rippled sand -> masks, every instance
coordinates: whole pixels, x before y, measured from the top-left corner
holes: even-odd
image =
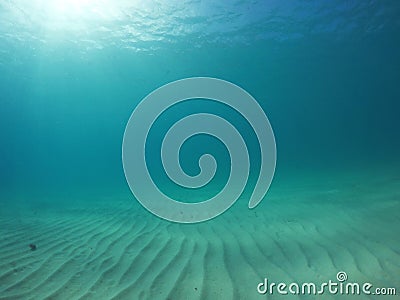
[[[310,179],[291,185],[275,184],[266,200],[254,210],[247,210],[245,199],[240,199],[231,210],[216,219],[200,224],[174,224],[156,218],[131,199],[119,197],[83,202],[76,201],[62,206],[31,204],[27,202],[2,203],[0,217],[0,299],[255,299],[266,298],[257,293],[257,284],[266,277],[273,282],[311,282],[319,283],[336,279],[337,272],[345,271],[350,282],[369,282],[378,287],[396,287],[400,293],[400,188],[400,179],[394,175],[384,179],[372,177],[367,184],[364,179],[349,176],[338,183],[334,178],[320,185]],[[313,299],[317,296],[293,296],[289,299]],[[35,252],[29,249],[30,242],[37,245]],[[283,298],[275,293],[267,299]],[[326,299],[341,297],[324,294]],[[367,299],[367,296],[352,296],[356,299]]]

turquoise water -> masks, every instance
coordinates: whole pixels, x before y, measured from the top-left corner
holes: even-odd
[[[268,196],[275,205],[273,211],[279,211],[277,198],[292,199],[298,189],[312,193],[314,183],[326,192],[334,190],[341,179],[348,183],[350,174],[357,174],[357,184],[367,186],[376,173],[384,183],[386,173],[390,177],[392,190],[398,190],[400,141],[400,4],[396,1],[135,1],[53,1],[15,1],[0,2],[0,194],[4,212],[18,202],[42,203],[43,198],[56,206],[68,207],[68,202],[78,201],[85,207],[97,199],[111,199],[115,196],[128,205],[136,201],[126,182],[121,159],[123,134],[130,115],[144,97],[164,84],[184,78],[200,76],[220,78],[242,87],[257,100],[266,113],[274,131],[277,150],[277,163],[274,181],[258,212],[268,213]],[[239,204],[244,210],[256,181],[260,165],[259,146],[250,125],[235,111],[203,99],[195,99],[191,103],[169,109],[155,124],[147,143],[148,166],[153,177],[163,192],[180,201],[193,202],[204,200],[217,193],[227,180],[230,168],[228,151],[221,142],[208,136],[197,136],[183,145],[180,159],[183,169],[191,176],[199,173],[198,160],[203,153],[212,153],[218,162],[216,177],[205,188],[192,190],[176,186],[163,171],[159,152],[162,138],[173,123],[188,114],[198,112],[213,112],[233,123],[246,141],[251,161],[250,177]],[[368,189],[355,189],[346,202],[349,207],[369,193]],[[376,198],[398,201],[398,192],[386,197],[387,188],[377,183]],[[158,218],[135,206],[136,212],[151,220]],[[379,222],[383,232],[389,224]],[[399,205],[393,207],[393,213],[399,213]]]
[[[126,187],[121,165],[121,146],[124,127],[135,106],[150,92],[166,83],[187,77],[208,76],[228,80],[247,90],[263,107],[274,129],[278,151],[278,169],[344,167],[350,164],[366,164],[383,161],[390,163],[398,159],[399,147],[399,91],[397,87],[400,67],[398,24],[399,6],[394,2],[352,2],[336,1],[329,4],[309,3],[244,3],[164,3],[156,12],[151,12],[152,4],[107,4],[113,7],[108,17],[105,7],[88,2],[57,9],[39,2],[35,5],[11,0],[1,5],[1,72],[0,87],[2,96],[1,125],[2,189],[13,194],[25,191],[36,195],[74,193],[78,190],[108,192]],[[96,8],[99,14],[90,11]]]

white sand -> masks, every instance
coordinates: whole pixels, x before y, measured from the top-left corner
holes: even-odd
[[[370,282],[377,287],[395,287],[400,294],[400,199],[399,178],[393,176],[383,179],[376,177],[359,185],[360,178],[350,176],[338,184],[334,179],[325,184],[309,181],[292,185],[275,184],[266,200],[256,210],[248,210],[244,199],[238,201],[232,209],[218,218],[201,224],[187,225],[170,223],[156,218],[131,199],[109,199],[84,205],[77,203],[56,208],[50,204],[48,208],[2,203],[0,217],[0,299],[266,299],[257,293],[256,286],[265,277],[274,282],[313,282],[318,283],[336,279],[336,272],[345,271],[351,282]],[[317,296],[283,296],[270,294],[267,299],[321,299]],[[322,299],[340,299],[345,296],[326,294]],[[377,299],[365,296],[347,296],[347,299]],[[29,250],[29,243],[36,243],[37,251]],[[378,299],[396,299],[389,296],[382,296]]]

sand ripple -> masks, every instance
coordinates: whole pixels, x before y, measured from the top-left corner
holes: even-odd
[[[257,284],[266,277],[275,282],[334,281],[337,271],[346,271],[352,282],[370,282],[377,286],[400,288],[400,243],[398,237],[400,203],[396,197],[389,197],[387,203],[364,203],[363,208],[348,208],[345,202],[321,201],[321,196],[317,199],[304,197],[308,201],[273,199],[255,210],[244,209],[241,201],[231,210],[213,221],[194,225],[169,223],[154,217],[129,200],[99,206],[57,210],[24,218],[2,214],[0,220],[0,299],[259,299],[256,289]],[[28,246],[32,242],[38,246],[37,251],[31,251]],[[279,298],[279,295],[270,295],[269,299]],[[299,296],[290,296],[294,299],[304,299]],[[329,193],[330,198],[336,196]]]

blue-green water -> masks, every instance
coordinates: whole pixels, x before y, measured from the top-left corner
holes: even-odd
[[[143,9],[153,4],[141,4],[137,13],[134,5],[127,11],[102,19],[83,5],[80,15],[74,15],[74,9],[65,9],[65,22],[54,20],[57,16],[41,16],[46,5],[42,3],[37,8],[17,2],[3,2],[1,9],[1,129],[1,169],[2,189],[11,193],[35,191],[39,196],[48,192],[69,193],[78,190],[125,189],[125,182],[121,167],[121,145],[124,128],[131,113],[140,100],[153,90],[173,80],[196,76],[209,76],[228,80],[244,88],[257,99],[268,115],[276,136],[278,151],[278,171],[288,168],[310,168],[343,167],[354,163],[365,164],[397,160],[399,151],[399,97],[398,80],[400,73],[398,3],[333,2],[329,4],[262,3],[212,4],[169,4],[152,13]],[[59,25],[54,29],[51,22]]]
[[[2,1],[0,5],[0,196],[1,202],[49,199],[55,204],[76,199],[82,201],[117,195],[129,202],[135,201],[126,183],[121,160],[122,140],[126,124],[133,110],[144,97],[157,88],[170,82],[188,77],[204,76],[224,79],[238,85],[250,93],[259,103],[268,117],[274,131],[277,148],[277,168],[271,191],[273,196],[290,189],[294,179],[320,182],[324,177],[345,178],[350,171],[359,174],[378,168],[380,176],[386,172],[398,180],[400,157],[400,5],[397,1],[146,1],[140,3],[125,1],[59,1],[50,4],[45,1]],[[162,191],[180,200],[190,202],[208,197],[222,188],[230,168],[228,152],[220,142],[209,137],[197,137],[182,147],[181,165],[191,176],[199,172],[197,162],[201,153],[212,152],[220,164],[215,179],[196,196],[190,196],[189,191],[175,187],[163,171],[159,152],[162,137],[171,124],[189,112],[214,112],[235,124],[247,142],[252,160],[250,179],[243,196],[248,198],[254,185],[259,164],[259,149],[253,131],[238,113],[201,99],[168,111],[158,122],[148,143],[149,168]],[[268,209],[268,193],[261,209]]]

